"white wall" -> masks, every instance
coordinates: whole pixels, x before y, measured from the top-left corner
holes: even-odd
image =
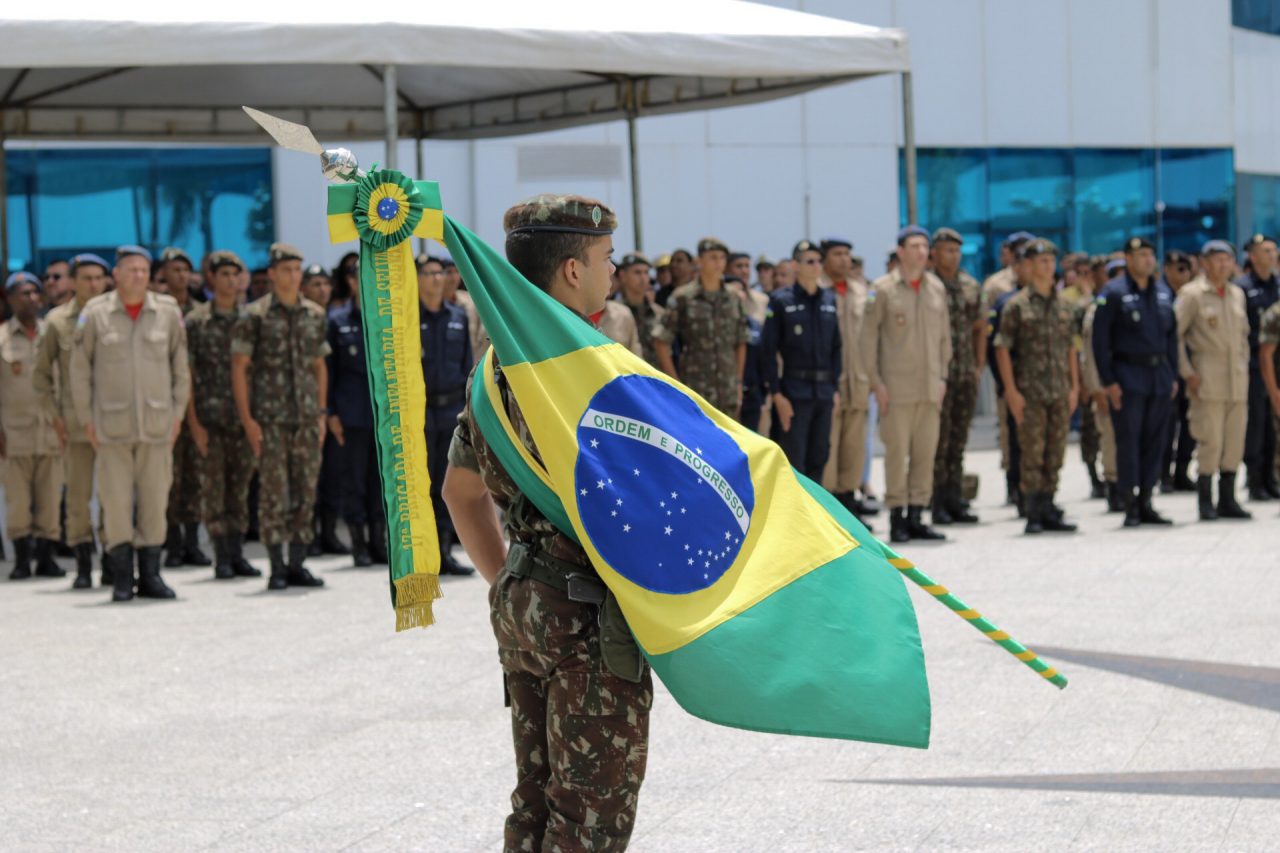
[[[1236,142],[1239,170],[1280,173],[1280,123],[1272,90],[1280,75],[1280,39],[1231,29],[1229,3],[1182,0],[776,0],[771,4],[907,30],[911,38],[919,146],[1229,147]],[[886,76],[779,101],[704,113],[640,119],[638,130],[645,251],[655,256],[714,234],[738,249],[777,258],[799,238],[841,234],[853,239],[871,274],[878,273],[898,225],[898,150],[902,136],[899,81]],[[615,208],[623,222],[614,242],[620,254],[632,249],[630,195],[625,162],[625,126],[617,123],[532,136],[476,142],[428,142],[423,177],[440,181],[446,210],[491,242],[501,242],[500,215],[511,202],[543,190],[571,191],[597,196]],[[346,249],[324,245],[322,184],[316,168],[299,155],[277,154],[279,234],[328,264]],[[617,145],[623,158],[621,172],[609,179],[568,175],[535,181],[518,178],[521,146]],[[379,144],[356,145],[363,164],[382,157]],[[400,150],[400,167],[413,172],[412,146],[406,142]]]

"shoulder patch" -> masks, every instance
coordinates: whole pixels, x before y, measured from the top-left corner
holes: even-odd
[[[1105,296],[1100,295],[1095,301],[1095,305],[1101,306],[1105,305],[1107,301]]]

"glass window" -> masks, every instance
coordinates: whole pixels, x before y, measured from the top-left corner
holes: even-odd
[[[1280,36],[1280,3],[1275,0],[1232,0],[1232,21],[1234,26]]]
[[[1164,149],[1159,152],[1157,176],[1161,206],[1158,214],[1162,248],[1196,252],[1210,239],[1232,240],[1236,233],[1233,220],[1235,187],[1234,156],[1231,150],[1196,150]]]
[[[1074,171],[1074,182],[1070,250],[1098,254],[1114,251],[1129,237],[1136,235],[1154,239],[1156,235],[1155,192],[1153,169],[1154,153],[1149,150],[1123,150],[1077,149],[1072,152]]]
[[[95,251],[108,257],[117,245],[136,242],[156,250],[168,245],[179,245],[195,258],[214,249],[231,249],[253,266],[265,264],[267,247],[274,238],[271,155],[267,148],[212,148],[108,149],[70,148],[62,149],[23,149],[6,151],[10,194],[10,269],[41,269],[50,261],[82,251]]]
[[[1280,234],[1280,177],[1240,173],[1238,177],[1239,187],[1238,198],[1239,234],[1241,238],[1240,242],[1249,235],[1259,232],[1270,235]]]
[[[922,221],[932,228],[946,226],[956,229],[964,238],[962,265],[972,274],[977,275],[988,266],[987,258],[990,241],[987,201],[987,155],[982,149],[928,149],[928,156],[917,158],[918,200]],[[900,208],[905,226],[906,188],[903,180],[900,192]]]
[[[989,199],[992,231],[998,241],[1017,230],[1025,230],[1050,240],[1065,251],[1069,247],[1070,207],[1073,196],[1069,153],[1064,149],[993,149],[991,153]]]

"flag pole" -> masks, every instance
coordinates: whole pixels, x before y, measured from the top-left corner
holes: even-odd
[[[1054,668],[1047,665],[1036,655],[949,592],[947,588],[938,584],[919,570],[909,561],[898,556],[889,557],[889,562],[904,575],[972,625],[1048,681],[1061,689],[1067,686],[1068,680]]]

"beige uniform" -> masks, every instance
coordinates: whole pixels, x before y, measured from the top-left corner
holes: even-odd
[[[1201,381],[1197,393],[1189,396],[1188,422],[1196,444],[1197,469],[1200,476],[1209,476],[1222,472],[1233,474],[1242,462],[1247,419],[1249,344],[1249,324],[1246,312],[1244,291],[1230,282],[1220,291],[1204,278],[1197,278],[1180,289],[1174,306],[1179,336],[1179,372],[1183,379],[1197,374]]]
[[[886,503],[891,508],[927,505],[931,501],[934,464],[939,431],[940,405],[952,351],[949,313],[944,284],[931,273],[924,273],[918,292],[895,271],[873,282],[865,310],[860,344],[865,378],[871,388],[882,383],[888,391],[888,405],[880,414],[880,437],[885,447]]]
[[[96,468],[99,497],[104,517],[105,548],[131,543],[136,548],[160,546],[165,540],[167,499],[172,479],[171,441],[176,420],[185,412],[190,386],[185,333],[180,308],[171,297],[148,292],[137,320],[131,319],[116,292],[108,292],[86,303],[78,322],[70,375],[72,397],[78,421],[94,425],[99,445]],[[136,493],[136,528],[134,507]]]
[[[1087,396],[1083,409],[1093,417],[1099,433],[1100,453],[1104,480],[1109,483],[1116,483],[1118,475],[1116,443],[1114,429],[1107,404],[1099,405],[1093,401],[1093,395],[1104,391],[1091,344],[1081,346],[1081,381]],[[1096,311],[1096,303],[1092,303],[1086,308],[1082,323],[1082,340],[1091,343],[1094,319]]]
[[[67,443],[63,453],[63,470],[66,487],[66,542],[72,546],[93,541],[90,505],[93,493],[95,452],[85,433],[84,425],[77,418],[70,390],[70,371],[76,327],[83,305],[74,298],[49,312],[45,319],[45,328],[41,338],[34,369],[33,386],[45,412],[50,418],[61,417],[67,434]]]
[[[860,344],[862,323],[867,300],[867,284],[858,278],[847,281],[845,294],[836,293],[837,316],[842,345],[842,371],[838,385],[839,405],[833,410],[829,457],[823,475],[823,487],[835,494],[855,492],[860,486],[866,458],[866,431],[868,419],[870,390],[862,360]],[[831,280],[824,274],[820,282],[822,287],[833,287]]]
[[[468,321],[468,331],[474,357],[478,363],[480,356],[490,344],[490,339],[480,319],[478,311],[469,293],[463,290],[458,290],[455,295],[454,302],[465,310]]]
[[[33,386],[33,381],[39,336],[44,330],[44,321],[37,321],[37,337],[31,338],[15,316],[0,326],[0,413],[0,428],[4,432],[7,463],[4,476],[8,536],[15,541],[28,536],[55,541],[60,538],[59,515],[62,474],[60,443],[53,427],[53,419],[41,404]]]
[[[613,300],[607,300],[599,322],[600,330],[612,340],[624,346],[638,356],[643,358],[643,351],[634,317],[630,309],[623,303]]]
[[[986,278],[981,286],[983,316],[988,318],[988,338],[990,334],[990,320],[995,304],[999,297],[1017,288],[1012,267],[1004,267]],[[1003,395],[997,397],[997,420],[1002,469],[1009,470],[1009,439],[1007,406]],[[992,369],[996,369],[995,365],[991,365]]]

